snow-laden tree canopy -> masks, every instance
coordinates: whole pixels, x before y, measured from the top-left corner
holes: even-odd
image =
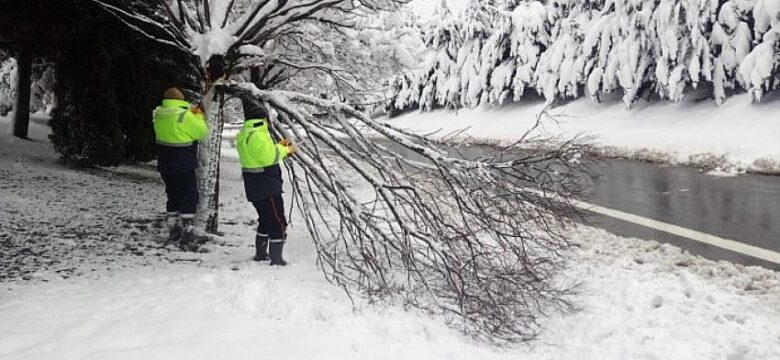
[[[545,97],[548,102],[587,95],[597,101],[609,93],[621,94],[627,108],[643,97],[653,96],[677,102],[693,89],[704,89],[720,104],[734,91],[749,91],[758,102],[765,93],[780,87],[780,42],[778,34],[780,19],[780,0],[721,0],[586,0],[522,1],[504,0],[498,10],[474,7],[451,20],[433,19],[432,24],[447,22],[459,25],[457,32],[467,40],[454,57],[460,60],[455,68],[428,59],[416,71],[403,75],[405,86],[396,86],[395,106],[414,105],[425,111],[432,104],[446,104],[450,107],[500,104],[511,98],[518,101],[530,88]],[[476,44],[470,35],[475,25],[465,26],[465,22],[483,18],[481,28],[487,29],[487,39]],[[441,52],[448,44],[429,46],[429,59],[441,59]],[[453,103],[443,96],[431,98],[429,94],[446,93],[460,93],[460,101]],[[413,90],[430,83],[433,77],[438,87],[419,94]],[[478,45],[482,47],[478,57],[473,48]]]
[[[212,82],[225,75],[229,77],[249,68],[259,68],[264,72],[260,75],[261,87],[276,88],[283,84],[293,90],[315,91],[338,90],[344,95],[362,93],[373,89],[352,87],[376,83],[382,76],[386,77],[415,62],[419,45],[417,36],[400,13],[379,12],[383,10],[394,10],[409,0],[368,0],[358,1],[336,0],[313,1],[309,0],[217,0],[187,1],[183,0],[131,1],[91,0],[96,4],[147,37],[192,55],[202,70],[204,79]],[[214,74],[208,74],[209,65],[220,69]]]
[[[417,30],[410,17],[391,12],[407,0],[168,0],[146,1],[90,0],[130,28],[159,43],[191,55],[191,63],[181,69],[198,69],[206,92],[203,99],[212,134],[201,146],[199,223],[205,230],[216,230],[220,149],[224,99],[230,95],[262,103],[272,111],[272,133],[292,140],[298,149],[287,167],[295,201],[318,250],[318,263],[328,279],[352,294],[364,295],[373,301],[396,301],[441,315],[467,332],[492,341],[521,341],[533,339],[539,330],[541,317],[553,310],[568,309],[571,287],[557,279],[562,253],[571,245],[561,231],[574,213],[568,197],[581,191],[584,180],[579,157],[583,149],[577,141],[559,141],[553,150],[541,152],[516,152],[507,148],[485,147],[479,156],[466,156],[445,145],[371,118],[354,106],[372,100],[372,90],[390,74],[416,62]],[[473,2],[474,14],[464,35],[445,16],[424,41],[433,47],[442,44],[442,55],[432,62],[455,69],[458,63],[476,65],[488,31],[481,10],[495,7]],[[452,74],[446,74],[446,85],[435,79],[416,88],[431,98],[444,98],[440,104],[460,102],[464,93],[482,93],[488,78],[469,84],[449,80]],[[516,145],[540,141],[531,129]],[[471,52],[461,57],[455,41],[467,41]],[[371,191],[358,193],[353,183],[365,184]],[[448,92],[465,86],[467,91]]]
[[[34,113],[39,112],[50,112],[54,104],[54,96],[53,92],[54,82],[54,70],[51,64],[43,61],[36,61],[33,68],[30,111]],[[14,58],[4,58],[0,53],[0,116],[5,116],[14,108],[14,104],[16,100],[17,74],[17,64]]]

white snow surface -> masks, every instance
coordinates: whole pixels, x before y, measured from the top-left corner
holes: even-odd
[[[720,172],[739,173],[747,171],[763,173],[780,173],[780,94],[757,104],[750,104],[749,95],[744,94],[731,97],[720,107],[711,101],[697,102],[689,99],[681,103],[642,103],[627,111],[620,101],[597,103],[587,99],[581,99],[547,110],[555,119],[547,119],[534,135],[558,137],[568,139],[578,136],[586,136],[595,140],[598,154],[680,165],[690,165]],[[442,110],[427,112],[414,112],[389,120],[394,125],[426,134],[439,131],[432,136],[444,138],[457,133],[456,139],[470,138],[480,141],[512,144],[535,124],[538,114],[546,108],[543,101],[528,100],[499,107],[483,107],[458,111]]]
[[[576,302],[580,310],[571,314],[556,314],[545,321],[545,332],[533,345],[501,350],[470,340],[437,319],[395,307],[374,307],[359,302],[355,309],[339,289],[325,282],[317,269],[313,247],[297,215],[293,216],[286,256],[293,264],[281,270],[251,262],[255,212],[245,201],[235,151],[229,143],[224,146],[221,205],[224,236],[219,240],[232,246],[212,246],[209,254],[179,254],[181,262],[142,262],[143,257],[134,257],[123,267],[89,272],[66,279],[48,278],[44,281],[5,281],[0,287],[0,358],[5,359],[319,359],[672,359],[741,359],[768,360],[780,358],[780,272],[710,261],[684,253],[678,248],[649,241],[622,238],[584,226],[570,236],[582,246],[573,253],[562,280],[576,280],[582,283]],[[42,146],[45,130],[33,123],[34,146],[27,146],[0,130],[0,164],[19,163],[29,172],[46,172],[53,181],[82,177],[93,182],[105,181],[92,175],[53,165],[56,156],[49,146]],[[32,196],[21,187],[37,188],[36,181],[20,185],[9,181],[0,191],[2,198]],[[123,204],[97,203],[98,194],[83,193],[81,207],[115,211],[123,208]],[[117,198],[139,197],[119,181],[111,185]],[[157,207],[163,207],[161,183],[145,183],[149,193],[160,195]],[[22,175],[3,171],[3,181]],[[45,209],[46,205],[33,201],[27,207]],[[16,215],[0,207],[2,217]],[[9,125],[7,119],[1,119],[0,129]],[[43,211],[41,222],[53,214]],[[11,150],[24,146],[26,151]]]

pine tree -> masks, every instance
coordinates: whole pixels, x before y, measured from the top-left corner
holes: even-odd
[[[456,61],[462,42],[462,37],[461,33],[462,25],[458,17],[454,16],[448,6],[446,0],[443,0],[435,11],[432,19],[425,27],[423,39],[426,47],[432,50],[427,57],[424,66],[416,71],[415,82],[421,88],[419,104],[421,110],[430,110],[437,106],[442,106],[448,108],[460,108],[460,87],[457,81],[460,72]]]
[[[550,102],[560,99],[576,98],[587,92],[596,102],[605,94],[621,92],[626,107],[630,108],[638,99],[656,96],[670,101],[681,101],[689,91],[701,88],[712,91],[713,98],[720,105],[730,94],[744,90],[750,91],[754,101],[759,101],[766,92],[777,89],[780,85],[777,25],[780,18],[780,2],[773,0],[556,0],[543,1],[497,0],[489,26],[482,26],[481,15],[487,3],[470,2],[465,19],[464,42],[454,68],[449,68],[450,88],[448,101],[471,107],[486,103],[501,104],[509,100],[519,101],[529,89],[534,89]],[[420,96],[433,98],[433,92],[422,91]],[[411,98],[397,104],[414,103]]]
[[[494,24],[494,31],[486,41],[481,54],[482,63],[479,77],[486,80],[488,85],[482,103],[486,102],[492,104],[502,104],[508,99],[512,98],[513,92],[512,81],[516,71],[516,64],[511,54],[511,34],[514,29],[510,9],[506,3],[503,8],[496,13]]]
[[[716,20],[713,24],[710,40],[713,54],[713,73],[712,77],[714,97],[717,104],[723,104],[729,92],[737,88],[739,75],[738,70],[739,66],[750,52],[752,47],[753,38],[750,26],[745,20],[749,18],[750,8],[742,1],[730,1],[722,4]]]
[[[589,58],[583,54],[582,45],[585,38],[585,30],[589,28],[594,15],[598,8],[594,1],[557,0],[552,2],[551,20],[553,27],[551,36],[553,40],[546,51],[542,54],[536,71],[538,80],[537,88],[549,102],[559,99],[578,98],[586,81],[586,74],[591,71],[592,63],[589,64]]]
[[[462,43],[457,55],[457,66],[459,70],[459,78],[460,106],[473,107],[481,103],[483,94],[488,86],[487,72],[482,70],[482,61],[481,54],[487,39],[493,30],[493,20],[496,15],[496,8],[493,0],[469,0],[464,12],[462,34]]]
[[[755,21],[754,33],[756,38],[762,41],[744,58],[739,68],[739,80],[744,88],[750,91],[754,102],[760,102],[766,92],[780,88],[780,3],[775,0],[758,0],[753,11],[753,17]]]

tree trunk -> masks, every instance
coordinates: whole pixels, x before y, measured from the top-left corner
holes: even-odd
[[[218,93],[212,88],[203,98],[206,115],[206,120],[209,127],[209,136],[199,146],[199,160],[200,166],[198,170],[199,190],[200,200],[197,212],[196,226],[199,231],[212,234],[216,234],[218,230],[219,180],[222,133],[224,123],[220,109],[225,96]]]
[[[28,48],[24,48],[20,53],[17,59],[17,86],[13,129],[14,135],[20,138],[27,139],[28,135],[30,112],[31,83],[32,63],[32,51]]]

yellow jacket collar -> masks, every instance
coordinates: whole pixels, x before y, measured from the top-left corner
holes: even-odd
[[[163,99],[162,103],[162,107],[168,107],[185,108],[189,108],[190,104],[187,102],[182,100],[170,99]]]

